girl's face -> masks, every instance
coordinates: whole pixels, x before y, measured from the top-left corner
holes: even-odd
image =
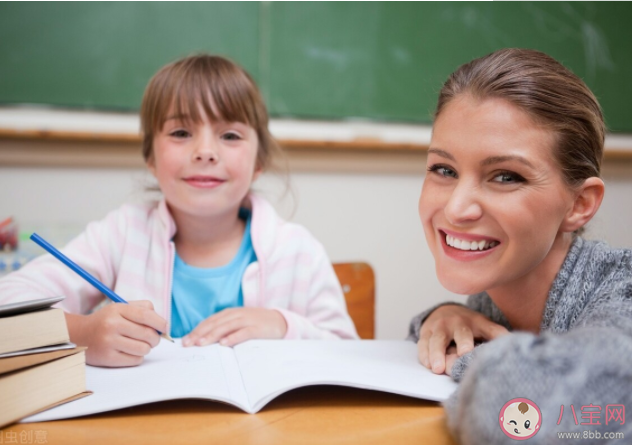
[[[526,278],[535,277],[555,243],[562,243],[563,225],[566,216],[573,207],[574,195],[564,182],[561,171],[552,154],[555,138],[553,133],[535,124],[528,115],[512,104],[501,99],[477,100],[466,94],[454,99],[446,106],[434,124],[427,164],[427,172],[419,202],[419,212],[429,246],[435,259],[438,278],[445,288],[459,294],[472,294],[508,285],[519,285]]]
[[[171,114],[159,132],[155,135],[153,143],[153,156],[148,163],[148,167],[156,178],[172,212],[183,215],[205,217],[220,215],[235,211],[249,191],[252,183],[261,171],[256,167],[258,142],[256,131],[246,124],[237,122],[209,122],[206,117],[200,124],[187,123],[186,119]]]

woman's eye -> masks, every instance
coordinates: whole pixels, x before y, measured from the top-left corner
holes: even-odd
[[[441,165],[433,165],[428,168],[428,172],[433,172],[441,176],[446,177],[456,178],[457,177],[457,173],[453,170],[448,167]]]
[[[185,130],[175,130],[170,133],[170,137],[171,136],[178,138],[185,138],[190,136],[190,133]]]
[[[222,136],[223,139],[232,141],[239,140],[241,139],[240,135],[234,132],[227,132],[229,133],[224,133]]]
[[[517,173],[507,171],[503,171],[494,176],[493,181],[499,183],[516,183],[525,182],[525,179]]]
[[[524,427],[528,429],[529,428],[531,423],[530,422],[529,420],[526,420],[524,424]]]

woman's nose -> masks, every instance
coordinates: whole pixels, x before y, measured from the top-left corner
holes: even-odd
[[[470,184],[462,183],[456,186],[452,191],[444,210],[446,218],[451,224],[460,225],[480,219],[483,213],[480,201],[480,190]]]

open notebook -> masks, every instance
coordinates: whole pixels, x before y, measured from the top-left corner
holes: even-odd
[[[249,413],[256,413],[275,397],[294,388],[322,384],[340,385],[382,391],[435,401],[444,401],[456,388],[456,384],[447,376],[435,375],[418,363],[416,345],[408,341],[336,340],[328,341],[304,340],[290,341],[268,340],[253,340],[232,348],[215,345],[204,347],[183,348],[179,340],[174,344],[164,341],[149,354],[141,366],[130,368],[99,368],[88,366],[86,370],[87,388],[95,393],[91,396],[27,418],[22,422],[32,422],[67,418],[103,412],[158,401],[191,398],[215,400],[231,404]]]

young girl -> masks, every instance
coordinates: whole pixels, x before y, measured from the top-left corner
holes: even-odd
[[[267,201],[249,192],[253,182],[268,165],[277,146],[269,132],[267,111],[255,83],[243,69],[221,57],[202,55],[185,58],[162,68],[149,82],[142,103],[143,156],[164,197],[160,202],[143,205],[126,205],[108,215],[103,221],[93,223],[64,249],[64,253],[132,304],[99,305],[105,297],[49,254],[41,257],[0,281],[1,302],[65,295],[63,306],[72,342],[87,346],[87,363],[100,366],[131,366],[140,364],[144,356],[160,341],[156,331],[169,332],[174,337],[183,337],[183,346],[201,346],[217,342],[229,346],[254,338],[316,339],[357,338],[354,326],[347,313],[343,294],[324,248],[303,227],[281,220]]]
[[[436,372],[451,374],[461,385],[446,404],[449,427],[462,443],[508,443],[507,435],[513,439],[533,436],[532,443],[554,443],[560,432],[598,431],[601,436],[632,430],[621,416],[621,407],[632,406],[632,366],[632,250],[614,249],[602,243],[584,240],[579,234],[601,205],[605,187],[600,175],[605,129],[600,106],[586,85],[557,61],[535,50],[504,49],[464,65],[451,75],[440,92],[428,158],[428,169],[419,203],[419,212],[441,284],[454,293],[470,294],[466,306],[445,305],[418,315],[411,324],[411,338],[418,341],[420,363]],[[541,427],[537,432],[530,423],[504,419],[500,409],[514,399],[530,399],[541,411]],[[476,347],[475,340],[493,340]]]

